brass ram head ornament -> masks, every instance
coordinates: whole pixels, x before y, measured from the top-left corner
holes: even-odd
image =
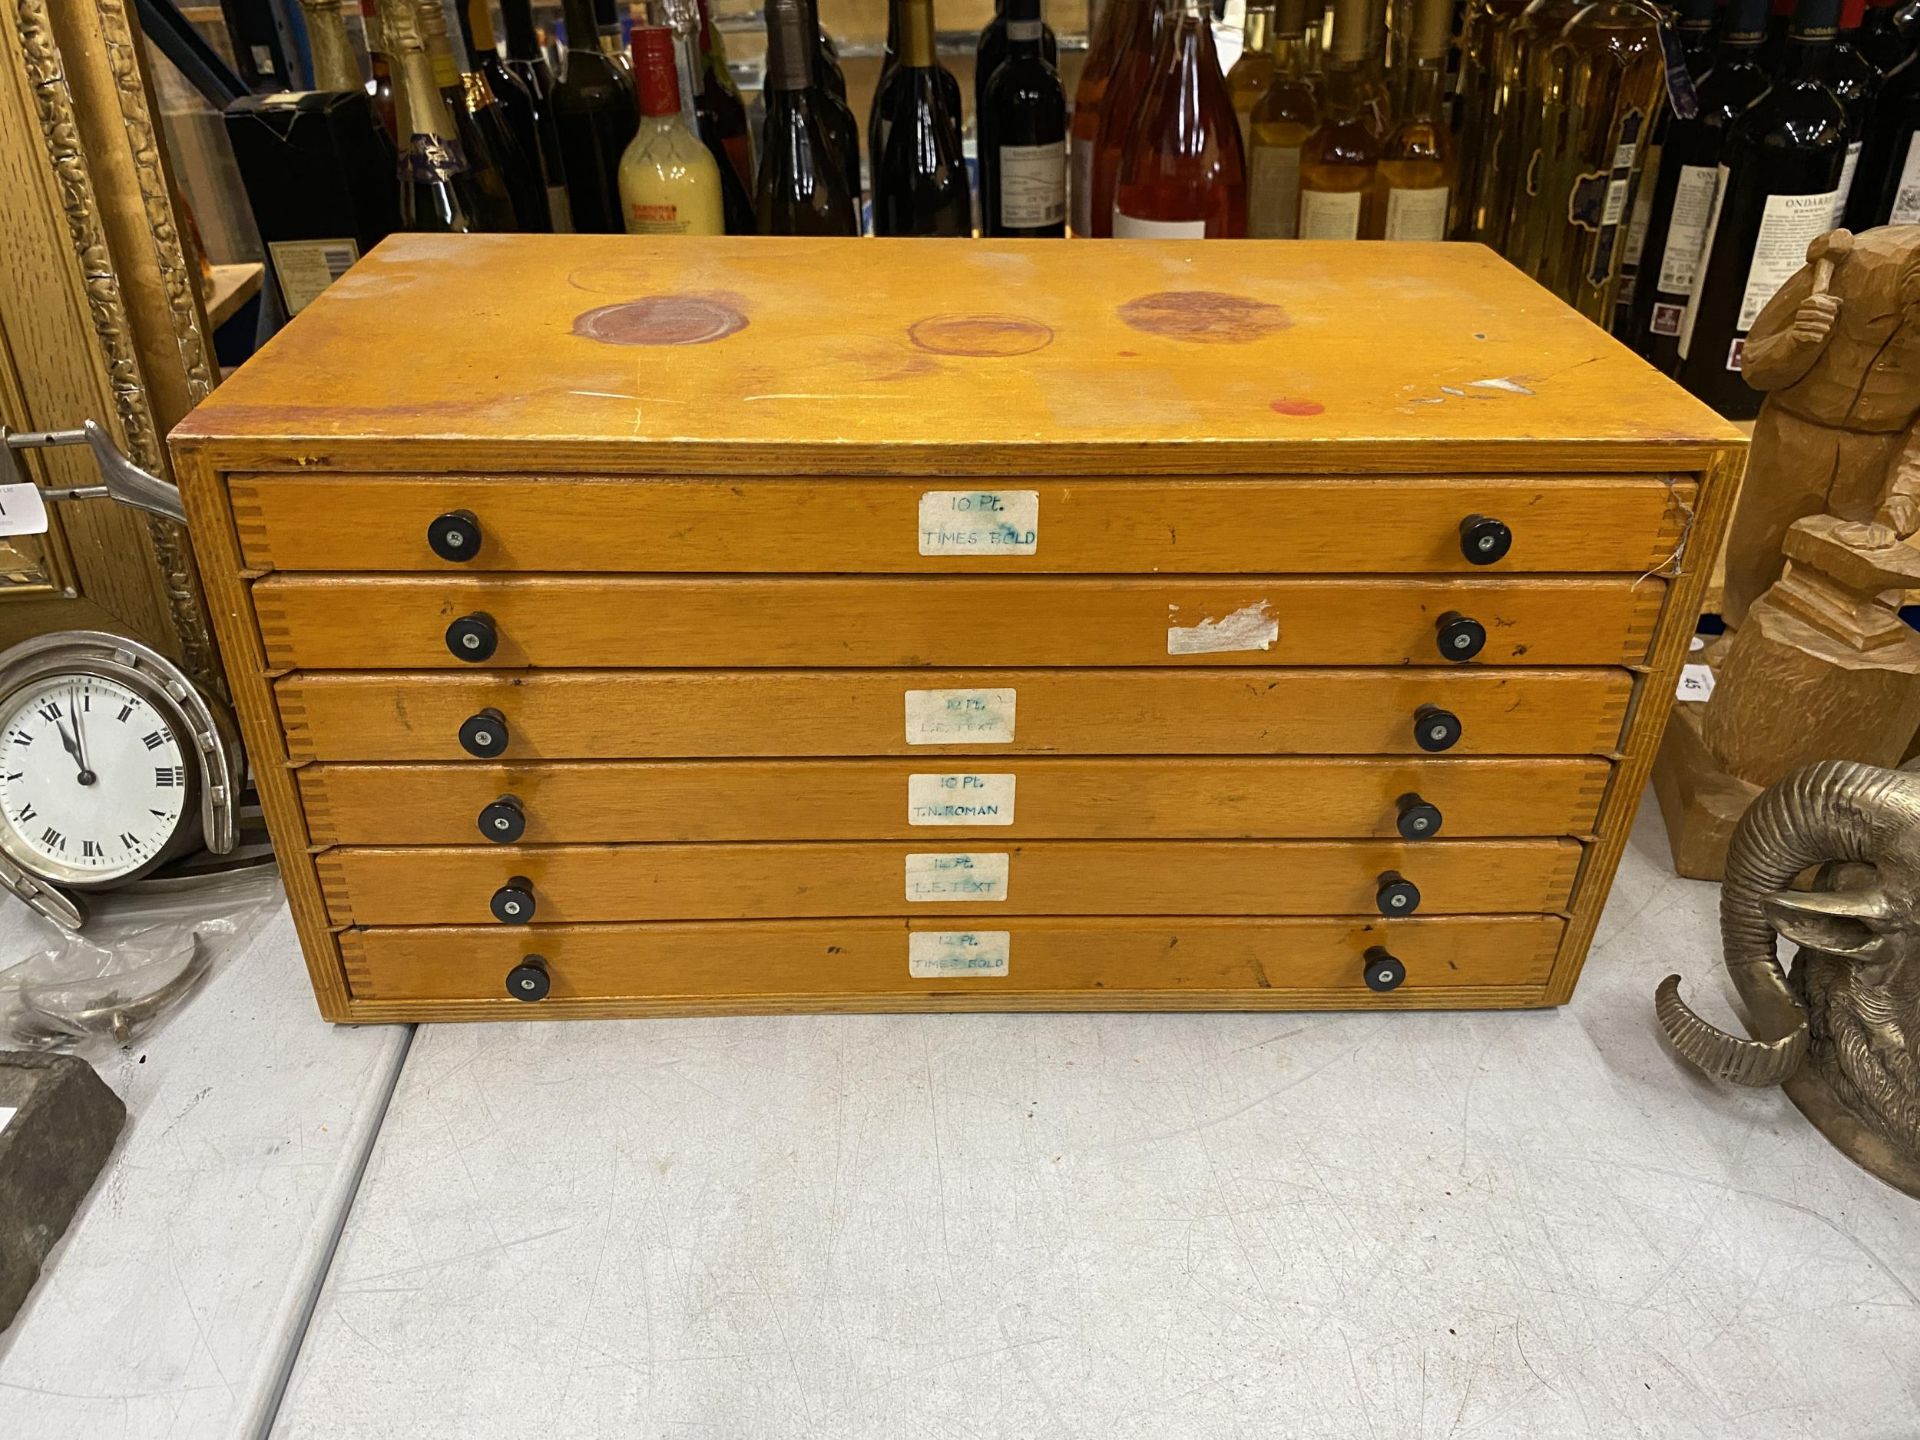
[[[1701,1020],[1679,996],[1679,976],[1670,976],[1656,989],[1656,1013],[1676,1052],[1709,1075],[1746,1086],[1784,1085],[1790,1098],[1828,1139],[1863,1167],[1908,1194],[1920,1197],[1920,773],[1845,761],[1827,761],[1803,767],[1763,792],[1744,814],[1730,845],[1720,908],[1725,963],[1748,1012],[1753,1039],[1736,1038]],[[1801,946],[1790,974],[1776,954],[1775,931]],[[1820,866],[1814,891],[1788,889],[1799,875]]]

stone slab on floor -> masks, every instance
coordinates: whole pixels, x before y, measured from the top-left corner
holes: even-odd
[[[1727,1019],[1712,886],[1671,878],[1655,807],[1647,805],[1577,999],[1558,1011],[1494,1014],[858,1016],[421,1027],[278,1416],[280,1437],[494,1436],[975,1437],[1481,1436],[1830,1437],[1920,1433],[1920,1208],[1834,1153],[1780,1095],[1715,1087],[1666,1053],[1653,1020],[1652,988],[1677,968],[1703,1011]]]
[[[150,1035],[99,1065],[101,1076],[128,1105],[128,1125],[118,1150],[9,1331],[0,1335],[0,1435],[21,1440],[222,1440],[265,1433],[411,1033],[405,1027],[335,1028],[320,1021],[284,905],[249,947],[223,962],[196,995]],[[25,908],[10,900],[0,906],[0,945],[24,944]]]

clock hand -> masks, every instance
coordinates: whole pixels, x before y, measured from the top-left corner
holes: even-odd
[[[77,685],[71,701],[75,736],[78,752],[77,758],[83,771],[91,771],[87,760],[83,723],[83,711]]]
[[[56,722],[63,747],[76,764],[78,773],[77,778],[81,785],[91,785],[96,779],[95,775],[85,764],[78,741],[74,736],[70,735],[64,722]]]

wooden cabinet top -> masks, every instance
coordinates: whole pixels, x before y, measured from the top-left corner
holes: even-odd
[[[1739,432],[1485,248],[1476,245],[1219,241],[993,242],[397,235],[370,253],[182,423],[174,440],[202,444],[215,465],[389,470],[998,473],[1110,474],[1605,469],[1693,465],[1745,442]]]

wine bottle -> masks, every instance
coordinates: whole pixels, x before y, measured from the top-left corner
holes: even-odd
[[[478,228],[472,179],[450,108],[437,82],[418,10],[411,0],[389,0],[382,12],[384,40],[395,69],[396,120],[404,137],[399,149],[400,228],[412,231],[465,234]]]
[[[1445,71],[1452,17],[1450,0],[1415,0],[1405,41],[1406,80],[1402,116],[1381,146],[1375,170],[1366,238],[1417,241],[1438,241],[1446,239],[1450,194],[1455,172],[1453,139],[1443,114]]]
[[[813,79],[818,33],[809,26],[805,0],[769,0],[766,9],[768,33],[766,84],[767,113],[756,202],[758,231],[764,235],[858,235],[858,219],[840,155],[834,150],[818,110],[823,98]]]
[[[549,226],[555,234],[573,230],[566,186],[564,161],[551,97],[555,81],[535,31],[529,0],[501,0],[506,52],[502,65],[520,84],[527,97],[541,169]],[[482,6],[486,0],[472,0]]]
[[[725,155],[739,181],[739,192],[751,215],[751,194],[755,176],[751,133],[746,106],[730,73],[722,34],[712,23],[708,0],[697,0],[699,68],[695,85],[700,133],[711,151],[717,145]]]
[[[366,87],[377,120],[397,149],[402,147],[399,142],[395,109],[395,91],[390,47],[385,38],[379,0],[361,0],[363,25],[367,41],[370,76]]]
[[[357,53],[347,30],[340,0],[300,0],[307,31],[314,80],[313,89],[325,91],[349,91],[363,89],[364,83]]]
[[[506,163],[512,158],[504,152],[510,144],[503,116],[488,92],[471,90],[456,61],[441,0],[414,0],[435,80],[451,112],[472,182],[476,229],[507,234],[520,229],[520,220],[507,176]]]
[[[1844,217],[1845,227],[1857,233],[1883,224],[1920,224],[1920,60],[1911,60],[1893,71],[1884,81],[1864,145]]]
[[[1841,226],[1865,140],[1882,86],[1881,72],[1857,45],[1863,26],[1863,0],[1842,0],[1839,34],[1832,49],[1825,78],[1846,114],[1846,149],[1832,221],[1834,227]]]
[[[593,0],[565,0],[564,12],[568,39],[564,72],[553,91],[553,110],[560,140],[573,228],[583,233],[625,233],[619,196],[618,175],[620,158],[638,128],[638,116],[624,73],[600,47]]]
[[[868,121],[868,152],[870,163],[877,165],[886,150],[890,117],[906,103],[895,91],[900,63],[897,52],[889,64],[884,64],[881,76],[877,83]],[[962,115],[962,97],[958,81],[939,59],[936,48],[933,64],[946,107],[955,118]],[[903,31],[898,16],[904,0],[889,0],[889,44],[898,49]]]
[[[1240,238],[1246,235],[1246,177],[1240,135],[1212,39],[1208,0],[1177,0],[1166,15],[1137,118],[1129,130],[1115,184],[1113,233],[1116,238]]]
[[[1044,55],[1041,0],[1007,0],[1008,54],[988,85],[978,117],[982,228],[984,235],[1024,238],[1064,237],[1066,226],[1066,95],[1059,74]]]
[[[1072,234],[1089,238],[1093,233],[1094,158],[1101,116],[1122,46],[1139,13],[1151,0],[1107,0],[1099,12],[1074,96],[1071,120],[1069,196]]]
[[[1566,69],[1555,52],[1562,29],[1582,7],[1582,0],[1532,0],[1513,31],[1512,48],[1517,90],[1511,119],[1516,132],[1507,218],[1499,247],[1506,259],[1527,273],[1534,274],[1544,259],[1544,235],[1554,205],[1565,198],[1565,184],[1571,177],[1559,172],[1556,161],[1565,149],[1565,132],[1571,107]]]
[[[1326,36],[1331,24],[1331,7],[1327,0],[1308,0],[1304,58],[1304,73],[1309,82],[1318,89],[1323,79],[1326,48]]]
[[[821,23],[818,12],[818,0],[807,0],[809,21],[815,33],[816,41],[815,74],[817,83],[845,107],[848,93],[837,45]]]
[[[1457,112],[1461,153],[1451,224],[1452,234],[1501,249],[1511,216],[1518,166],[1520,74],[1515,53],[1517,27],[1530,0],[1469,0],[1463,19]]]
[[[875,235],[968,237],[972,231],[971,197],[962,145],[958,111],[950,105],[935,58],[932,0],[901,0],[901,55],[888,90],[889,113],[880,124],[884,147],[875,160],[873,188],[873,220]]]
[[[1761,309],[1783,283],[1801,268],[1809,241],[1830,228],[1833,202],[1845,156],[1845,116],[1841,104],[1821,78],[1835,38],[1839,0],[1798,0],[1773,88],[1735,121],[1729,133],[1700,262],[1682,323],[1677,377],[1687,389],[1731,419],[1757,415],[1762,396],[1745,385],[1739,373],[1744,336]]]
[[[1868,0],[1855,46],[1878,68],[1883,80],[1906,63],[1914,52],[1895,23],[1895,0]]]
[[[1141,0],[1132,14],[1132,25],[1124,35],[1101,107],[1099,125],[1095,139],[1089,221],[1091,235],[1104,239],[1113,235],[1114,197],[1123,150],[1140,107],[1166,10],[1174,0]]]
[[[726,111],[716,101],[719,88],[709,80],[707,66],[708,45],[705,41],[701,8],[692,0],[668,0],[657,8],[663,12],[671,40],[682,111],[689,131],[700,141],[716,164],[725,234],[750,236],[757,228],[751,193],[735,164],[736,151],[729,148],[723,132]],[[637,49],[631,59],[637,74],[641,58]],[[745,124],[743,108],[738,119]],[[642,131],[647,121],[643,112]]]
[[[976,60],[974,74],[974,112],[977,124],[984,107],[986,87],[1009,54],[1007,29],[1006,0],[994,0],[995,14],[982,30],[976,45]],[[1042,22],[1043,57],[1050,66],[1058,67],[1058,46],[1054,32]]]
[[[846,88],[834,45],[819,24],[817,0],[803,0],[809,31],[813,38],[810,64],[815,93],[813,108],[826,132],[829,145],[840,160],[847,190],[858,216],[863,192],[858,123],[846,101]],[[873,162],[877,170],[879,159],[875,156]]]
[[[474,98],[473,78],[477,76],[498,112],[476,110],[476,118],[494,149],[509,191],[520,230],[532,233],[550,232],[552,223],[541,156],[532,96],[499,56],[492,21],[490,0],[468,0],[463,13],[468,49],[474,71],[467,77],[469,105],[487,105],[486,97]],[[499,145],[490,131],[496,122],[504,128],[509,141]]]
[[[1251,112],[1274,81],[1277,67],[1272,50],[1276,10],[1275,0],[1248,0],[1243,27],[1243,43],[1241,53],[1227,73],[1228,93],[1241,129],[1243,150],[1251,145]]]
[[[1303,145],[1300,170],[1299,237],[1305,239],[1357,239],[1370,228],[1369,206],[1380,144],[1371,130],[1363,91],[1370,54],[1369,0],[1334,0],[1333,27],[1327,53],[1325,83],[1319,121]]]
[[[1276,10],[1273,49],[1276,75],[1250,116],[1248,234],[1255,238],[1293,238],[1297,237],[1302,148],[1319,120],[1314,90],[1305,75],[1307,31],[1306,0],[1281,0]]]
[[[616,64],[623,75],[631,76],[629,52],[625,40],[618,0],[594,0],[594,32],[599,50]],[[572,22],[568,21],[570,52],[572,47]]]
[[[657,235],[718,235],[725,231],[720,167],[698,135],[675,60],[676,36],[665,26],[642,26],[632,32],[632,58],[641,115],[636,135],[623,154],[618,176],[627,232]]]
[[[1660,15],[1647,0],[1595,0],[1568,21],[1556,48],[1565,77],[1567,109],[1550,172],[1558,185],[1543,208],[1542,251],[1534,271],[1536,278],[1597,325],[1611,324],[1629,206],[1657,108],[1664,103],[1664,50]]]
[[[1765,39],[1767,0],[1730,0],[1711,67],[1697,87],[1695,118],[1676,117],[1668,129],[1652,194],[1652,211],[1627,334],[1622,338],[1659,369],[1671,374],[1677,365],[1681,326],[1716,193],[1718,171],[1732,125],[1770,86],[1770,77],[1757,58]]]
[[[1368,53],[1361,73],[1360,88],[1363,114],[1370,132],[1376,140],[1384,139],[1396,119],[1396,99],[1387,66],[1388,20],[1389,8],[1387,0],[1370,0],[1366,26]]]

